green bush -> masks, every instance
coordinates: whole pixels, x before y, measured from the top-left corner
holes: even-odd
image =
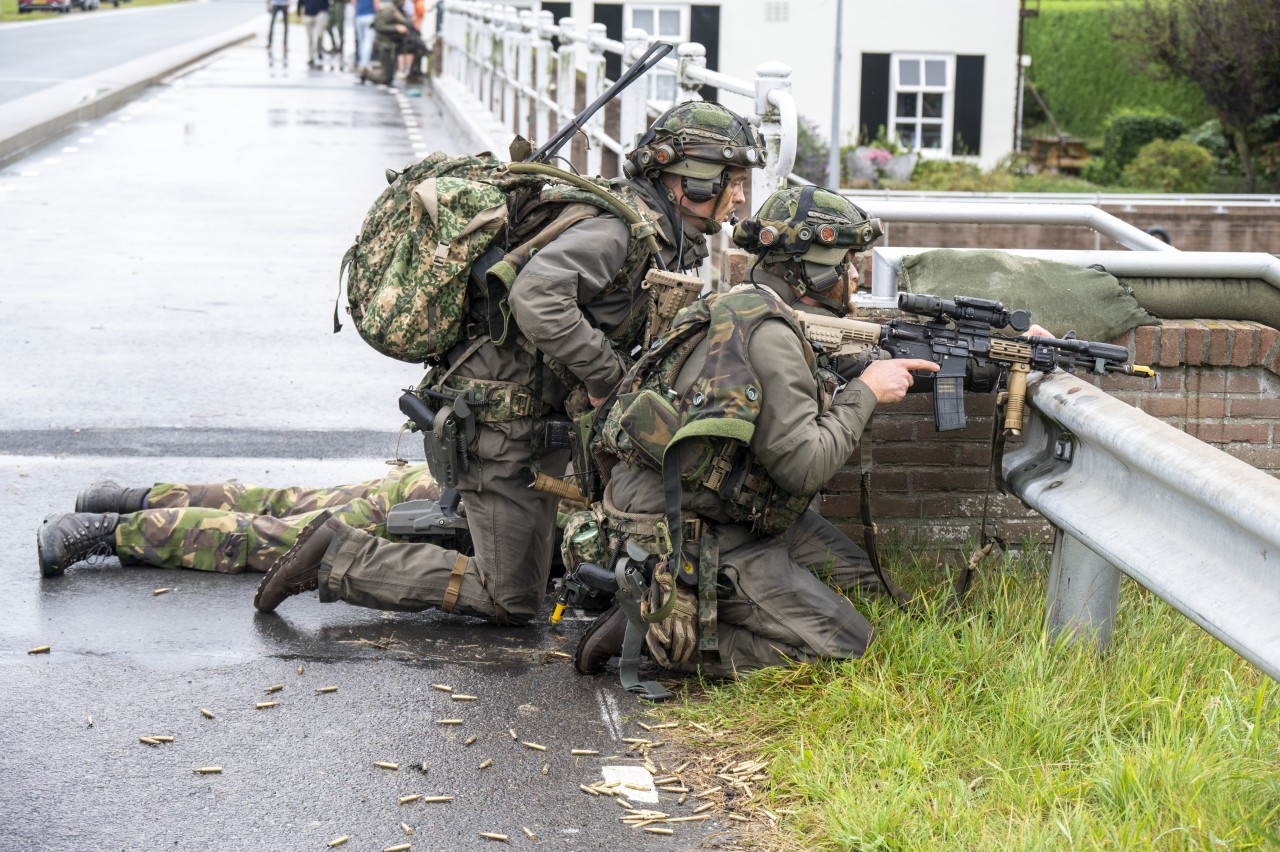
[[[1134,159],[1124,169],[1123,182],[1125,186],[1162,192],[1196,193],[1205,191],[1214,172],[1214,157],[1207,149],[1185,139],[1166,140],[1156,139],[1142,148]]]
[[[974,164],[965,162],[923,159],[916,165],[909,187],[914,190],[929,191],[1005,192],[1014,190],[1015,178],[1010,173],[996,170],[985,174]]]
[[[798,133],[796,156],[793,168],[794,173],[820,186],[827,186],[828,159],[830,150],[829,144],[814,122],[800,116],[797,123]]]
[[[1115,182],[1143,147],[1156,139],[1169,140],[1177,139],[1187,131],[1186,124],[1180,119],[1163,113],[1125,109],[1108,118],[1103,154],[1106,162],[1103,173],[1106,183]]]
[[[1110,172],[1107,161],[1101,157],[1094,157],[1084,162],[1081,166],[1081,180],[1100,185],[1108,183]]]
[[[1103,133],[1106,117],[1120,109],[1146,107],[1177,116],[1189,124],[1197,124],[1212,117],[1195,85],[1185,82],[1155,80],[1150,74],[1131,72],[1127,46],[1113,39],[1112,3],[1105,0],[1043,0],[1038,17],[1026,20],[1024,51],[1034,59],[1027,73],[1065,133],[1087,138],[1094,138]]]

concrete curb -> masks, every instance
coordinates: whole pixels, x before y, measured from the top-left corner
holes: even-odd
[[[118,108],[156,81],[194,62],[255,35],[259,29],[258,22],[247,22],[220,33],[151,54],[94,74],[25,96],[0,107],[0,166],[22,157],[28,150],[82,121],[94,119]]]

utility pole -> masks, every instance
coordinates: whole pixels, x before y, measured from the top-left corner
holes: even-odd
[[[844,0],[837,0],[834,58],[833,99],[827,185],[833,188],[839,189],[841,176],[840,161],[841,91],[843,24],[843,10]]]

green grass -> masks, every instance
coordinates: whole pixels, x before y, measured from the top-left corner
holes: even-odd
[[[35,20],[61,16],[60,12],[34,12],[20,15],[17,10],[18,4],[17,0],[0,0],[0,23]],[[184,0],[129,0],[121,4],[120,9],[148,6],[163,5],[178,2],[184,2]],[[109,12],[114,10],[110,0],[102,0],[102,7],[88,14],[96,14],[100,12]],[[82,10],[74,9],[70,14],[85,14]]]
[[[786,841],[810,850],[877,849],[1259,849],[1280,847],[1280,687],[1154,596],[1126,580],[1112,652],[1104,655],[1050,640],[1042,628],[1046,556],[1034,551],[985,570],[959,615],[941,614],[942,591],[927,595],[923,609],[910,615],[881,604],[861,604],[880,631],[866,658],[856,662],[767,670],[687,699],[671,712],[715,730],[715,748],[768,759],[770,780],[759,804],[791,814],[783,823]],[[898,558],[895,572],[909,579],[938,575]]]

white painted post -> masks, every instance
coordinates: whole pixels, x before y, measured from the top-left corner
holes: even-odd
[[[648,123],[647,100],[647,80],[641,79],[630,85],[620,96],[620,110],[619,141],[624,152],[629,152],[634,148],[636,137],[644,131]],[[641,28],[632,28],[626,31],[624,38],[623,66],[624,70],[635,64],[648,48],[649,42],[647,33]]]
[[[550,121],[549,108],[546,104],[551,100],[552,84],[555,58],[550,39],[550,35],[555,31],[554,15],[549,11],[540,11],[535,25],[534,90],[534,114],[533,139],[535,148],[545,142],[550,136]]]
[[[563,127],[576,113],[576,48],[574,42],[578,38],[575,19],[565,18],[559,22],[561,45],[558,52],[557,65],[557,110],[556,131]],[[567,158],[569,144],[567,142],[562,154]]]
[[[494,51],[492,26],[493,8],[488,3],[481,7],[478,23],[479,27],[477,34],[477,55],[480,71],[480,75],[478,95],[480,101],[484,104],[486,109],[492,110],[492,104],[494,77],[494,69],[493,56]]]
[[[700,91],[702,83],[689,77],[687,72],[691,68],[706,69],[706,53],[704,45],[690,42],[681,44],[677,46],[678,66],[678,86],[677,103],[703,100]]]
[[[787,176],[792,163],[780,164],[780,155],[784,132],[795,133],[795,128],[784,128],[780,109],[770,102],[769,92],[776,90],[790,95],[791,83],[790,78],[791,68],[780,62],[767,62],[757,67],[755,108],[760,120],[760,134],[766,149],[766,163],[764,169],[752,169],[752,205],[755,210],[774,192],[786,186]],[[784,164],[787,170],[783,171]]]
[[[506,129],[514,134],[516,130],[516,117],[518,98],[518,77],[517,56],[519,21],[517,8],[511,6],[505,6],[501,33],[502,55],[502,71],[503,87],[500,117]]]
[[[590,104],[604,91],[606,78],[606,66],[603,41],[607,39],[607,27],[602,23],[594,23],[589,26],[587,43],[589,55],[586,70],[586,82],[585,103]],[[600,109],[588,120],[586,128],[588,143],[586,166],[588,175],[598,175],[602,167],[603,144],[602,146],[604,110]]]
[[[534,99],[528,96],[527,92],[534,91],[533,66],[533,30],[536,25],[536,18],[532,11],[520,11],[519,16],[519,28],[517,47],[517,82],[515,123],[514,132],[528,139],[531,135],[530,113]]]

